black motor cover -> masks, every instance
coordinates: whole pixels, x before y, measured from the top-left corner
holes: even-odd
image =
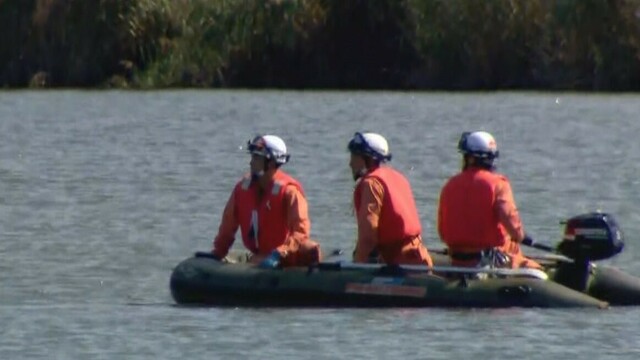
[[[592,260],[592,261],[606,259],[616,255],[622,251],[624,247],[624,242],[623,235],[612,215],[605,213],[594,212],[580,215],[568,219],[565,224],[565,230],[562,242],[558,244],[558,252],[572,259],[587,261]]]

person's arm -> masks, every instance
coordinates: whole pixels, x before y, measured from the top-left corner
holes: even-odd
[[[520,216],[516,206],[511,187],[507,179],[502,180],[496,188],[496,209],[499,221],[506,229],[512,241],[518,242],[522,242],[525,236]]]
[[[443,205],[443,201],[444,189],[446,188],[446,184],[442,191],[441,190],[440,196],[438,201],[437,220],[437,230],[440,240],[444,242],[444,215],[445,209]]]
[[[225,206],[218,232],[213,242],[213,249],[212,251],[213,255],[221,259],[226,256],[235,239],[235,234],[239,226],[238,220],[235,211],[235,189],[230,196]]]
[[[290,185],[285,188],[284,199],[286,218],[289,230],[289,235],[282,245],[277,248],[278,252],[285,258],[290,251],[296,251],[301,243],[308,240],[310,236],[310,222],[308,212],[308,203],[302,192],[295,185]]]
[[[365,179],[359,186],[360,191],[362,191],[360,204],[353,204],[358,207],[357,216],[358,237],[353,257],[353,262],[364,263],[368,262],[370,255],[376,248],[378,241],[378,228],[384,194],[384,189],[382,185],[378,180],[372,179]]]

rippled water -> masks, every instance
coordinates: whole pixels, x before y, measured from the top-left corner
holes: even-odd
[[[640,274],[639,216],[640,148],[640,95],[604,95],[517,93],[262,92],[258,91],[94,92],[63,91],[55,92],[0,92],[0,359],[24,359],[291,358],[431,358],[435,359],[504,358],[550,359],[564,357],[635,359],[640,357],[638,309],[616,308],[604,311],[519,309],[492,310],[390,309],[187,309],[174,306],[167,287],[171,267],[197,250],[209,249],[222,209],[235,181],[248,167],[248,158],[241,148],[255,133],[273,133],[284,137],[293,155],[286,169],[301,180],[309,197],[313,236],[326,248],[352,249],[356,229],[349,209],[352,185],[345,146],[355,130],[379,131],[389,139],[394,156],[393,165],[406,173],[412,183],[423,222],[425,239],[431,248],[441,248],[434,231],[436,201],[441,185],[460,166],[455,147],[461,131],[483,129],[494,132],[501,150],[500,169],[510,177],[527,230],[539,241],[554,242],[560,237],[559,219],[597,209],[615,214],[627,236],[626,252],[607,262],[634,274]]]

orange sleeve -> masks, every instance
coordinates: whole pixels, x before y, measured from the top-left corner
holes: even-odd
[[[276,249],[286,258],[288,251],[296,251],[301,243],[307,241],[310,235],[310,222],[308,214],[308,203],[302,192],[296,187],[296,186],[290,185],[285,188],[284,199],[288,226],[290,233],[288,237],[282,245]]]
[[[444,230],[444,217],[445,210],[443,198],[444,193],[446,188],[446,183],[445,185],[441,191],[440,196],[438,201],[437,220],[437,230],[439,238],[440,238],[442,242],[444,238],[443,234]]]
[[[362,190],[361,197],[361,203],[353,205],[358,207],[357,216],[358,237],[352,261],[362,263],[367,262],[372,251],[375,250],[378,240],[378,227],[382,204],[382,200],[384,196],[384,189],[381,183],[375,179],[364,179],[362,184],[357,187]]]
[[[508,181],[505,179],[500,182],[496,188],[496,208],[499,221],[504,226],[512,240],[512,241],[521,242],[524,237],[524,232],[519,213],[516,206],[511,187]]]
[[[213,254],[221,258],[226,256],[235,239],[235,234],[239,226],[239,224],[235,212],[235,188],[225,206],[218,232],[213,243]]]

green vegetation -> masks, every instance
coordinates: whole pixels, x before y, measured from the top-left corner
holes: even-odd
[[[371,89],[555,89],[640,91],[640,0],[0,0],[0,85],[7,87],[131,87],[135,88],[204,87],[350,88]]]

